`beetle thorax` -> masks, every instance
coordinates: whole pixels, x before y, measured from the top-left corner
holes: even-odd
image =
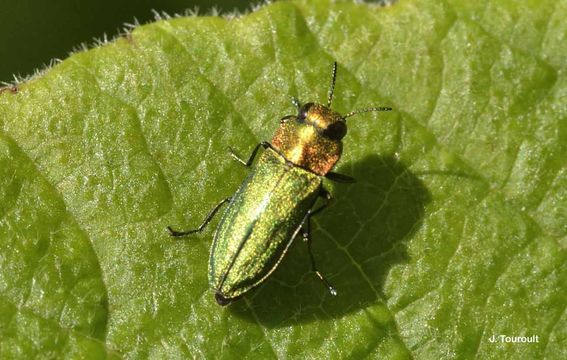
[[[297,117],[293,116],[285,118],[276,132],[271,142],[274,147],[279,150],[286,159],[295,165],[322,176],[329,172],[340,158],[342,151],[342,143],[340,139],[333,139],[328,136],[329,129],[332,129],[332,125],[339,121],[344,121],[338,114],[321,105],[315,104],[307,104],[302,109]]]

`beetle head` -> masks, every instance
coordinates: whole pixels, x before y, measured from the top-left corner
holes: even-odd
[[[300,107],[299,112],[296,118],[297,122],[312,126],[321,136],[333,141],[339,141],[347,134],[347,128],[345,119],[338,113],[323,105],[314,103],[308,103]]]
[[[342,153],[342,139],[347,133],[346,119],[351,116],[370,111],[389,111],[391,108],[367,108],[358,110],[342,115],[331,109],[336,77],[337,66],[336,61],[333,65],[332,78],[326,105],[311,102],[300,106],[299,101],[294,98],[293,102],[298,110],[297,116],[291,115],[283,118],[277,131],[272,140],[272,144],[289,162],[322,176],[328,173],[339,159]]]

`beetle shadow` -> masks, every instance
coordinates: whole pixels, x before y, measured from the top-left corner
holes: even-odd
[[[401,162],[394,157],[373,155],[342,168],[352,170],[351,175],[358,181],[353,184],[336,184],[332,192],[336,201],[312,221],[313,253],[320,271],[327,276],[338,292],[337,297],[331,295],[311,270],[307,247],[298,237],[277,270],[263,285],[229,306],[230,311],[239,317],[271,328],[328,318],[339,318],[349,313],[358,311],[384,299],[384,283],[391,267],[409,261],[406,245],[421,225],[426,204],[430,201],[430,194],[421,181]]]

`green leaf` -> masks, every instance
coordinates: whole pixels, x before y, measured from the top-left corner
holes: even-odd
[[[169,19],[136,28],[131,34],[101,47],[73,55],[39,77],[0,92],[0,358],[64,357],[188,358],[515,358],[567,358],[567,165],[567,22],[566,2],[480,1],[404,1],[389,7],[363,4],[298,1],[274,3],[241,18],[198,17]],[[184,242],[169,238],[165,227],[194,228],[216,201],[233,193],[248,171],[227,157],[228,145],[246,155],[258,141],[270,139],[281,117],[294,112],[290,95],[304,101],[325,101],[333,59],[340,63],[333,107],[342,113],[368,106],[392,106],[393,112],[364,114],[350,119],[343,158],[336,171],[356,177],[356,184],[327,184],[337,201],[314,221],[313,249],[319,267],[338,289],[339,296],[331,297],[310,270],[307,249],[298,241],[274,275],[263,286],[227,308],[217,306],[207,285],[208,251],[213,228]],[[535,343],[490,342],[491,336],[538,336]]]

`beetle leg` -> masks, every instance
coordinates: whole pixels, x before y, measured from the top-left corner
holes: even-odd
[[[337,292],[335,288],[327,279],[317,268],[313,254],[311,245],[312,243],[311,239],[310,226],[310,217],[314,214],[309,211],[304,225],[303,226],[303,240],[306,242],[310,259],[311,265],[311,269],[327,288],[332,296],[336,296]]]
[[[296,116],[294,115],[288,115],[286,116],[281,119],[280,120],[280,124],[283,124],[287,122],[292,119],[296,119]]]
[[[266,148],[268,147],[272,148],[271,144],[265,141],[264,141],[256,145],[256,146],[252,152],[248,160],[246,161],[242,160],[231,147],[228,148],[230,153],[233,158],[234,159],[239,162],[243,165],[247,167],[250,167],[254,159],[255,158],[260,147]]]
[[[324,176],[328,179],[335,182],[344,183],[353,183],[357,181],[354,178],[347,175],[341,174],[339,173],[329,172]]]
[[[196,229],[185,231],[175,231],[169,225],[167,228],[169,231],[171,236],[176,237],[184,236],[202,231],[215,215],[222,206],[223,205],[231,200],[231,197],[229,197],[224,199],[220,202],[212,209],[210,211],[200,226]]]
[[[310,223],[311,217],[318,213],[328,206],[332,199],[332,195],[328,191],[323,188],[322,187],[319,196],[326,198],[326,203],[321,206],[315,210],[309,210],[306,215],[300,226],[303,230],[302,234],[304,242],[307,244],[311,265],[312,270],[328,289],[331,295],[337,295],[337,292],[335,288],[317,268],[314,257],[312,252],[311,241],[311,232]]]
[[[330,192],[329,192],[324,188],[322,186],[318,195],[324,198],[325,199],[325,203],[315,210],[310,210],[308,213],[309,216],[313,216],[320,212],[331,204],[333,197]]]

